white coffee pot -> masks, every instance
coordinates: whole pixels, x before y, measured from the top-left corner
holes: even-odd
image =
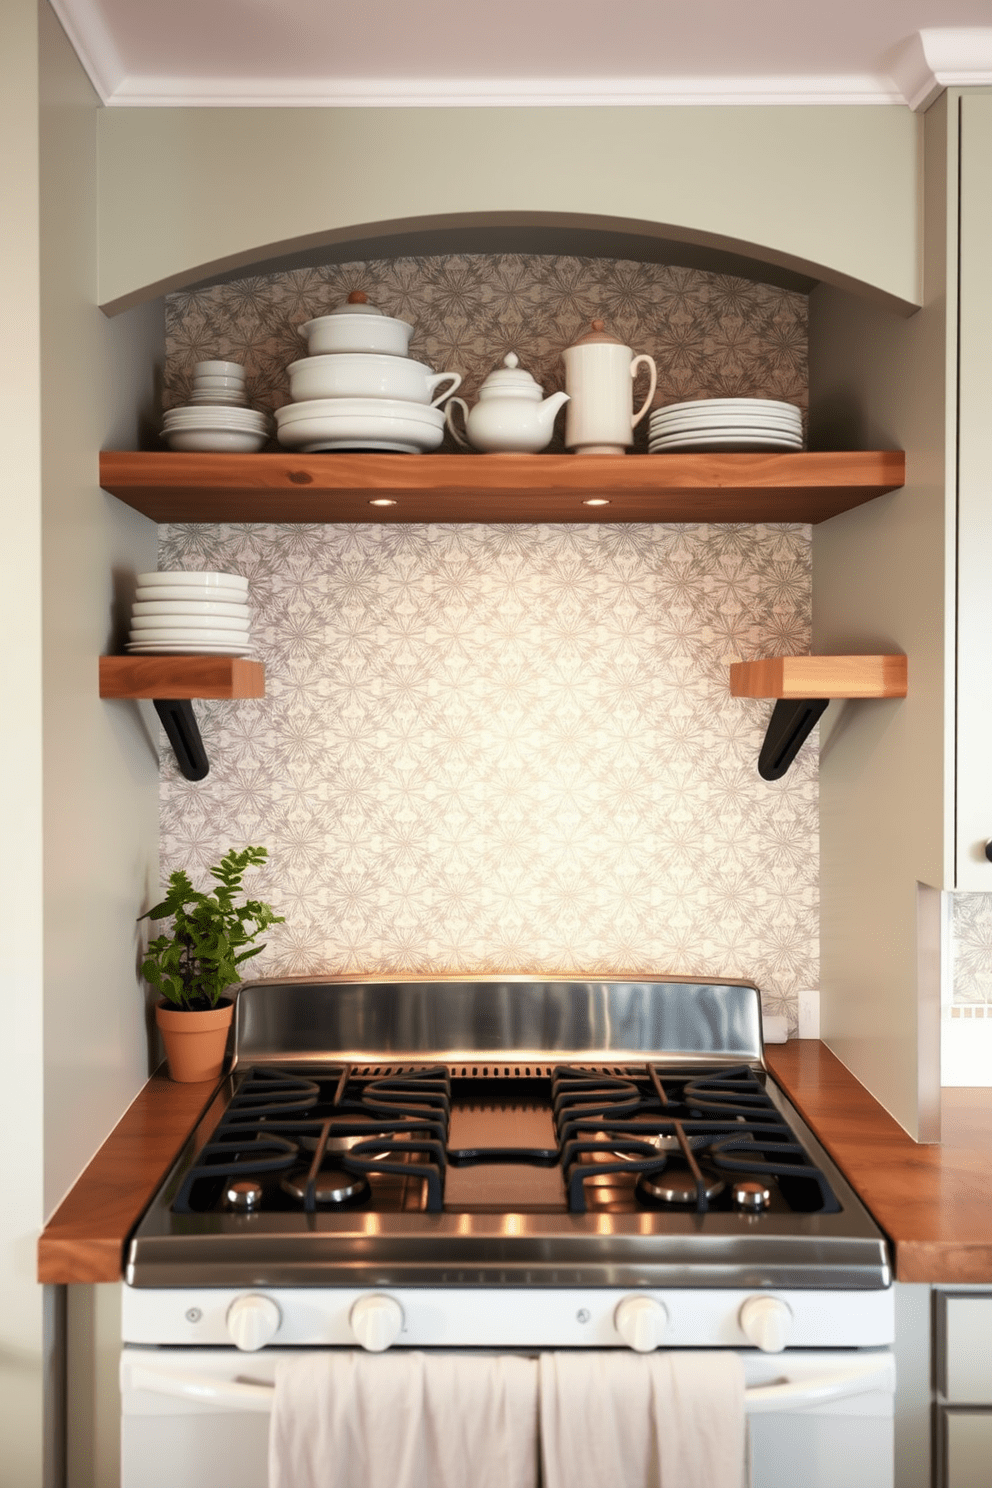
[[[446,423],[456,442],[463,447],[491,453],[536,453],[545,448],[552,438],[554,419],[562,405],[568,401],[568,394],[560,391],[544,397],[542,388],[529,372],[519,366],[519,358],[511,352],[504,357],[503,366],[492,371],[480,386],[478,401],[470,411],[462,398],[451,398],[446,408]],[[454,406],[460,407],[465,425],[465,436],[456,425],[453,414]]]
[[[565,447],[579,454],[611,453],[622,454],[633,444],[633,430],[645,415],[656,390],[657,368],[651,355],[635,353],[617,338],[607,333],[603,320],[593,320],[590,331],[578,339],[562,353],[565,364],[565,384],[570,400],[566,416]],[[632,383],[642,365],[649,369],[649,389],[637,413],[632,412]]]

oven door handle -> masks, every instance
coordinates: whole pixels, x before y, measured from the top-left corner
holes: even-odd
[[[894,1361],[890,1353],[885,1352],[835,1371],[798,1379],[785,1379],[773,1384],[748,1388],[744,1393],[747,1414],[756,1414],[805,1409],[880,1390],[890,1393],[895,1391],[895,1372]]]
[[[774,1384],[750,1387],[745,1392],[745,1405],[748,1415],[809,1408],[879,1390],[893,1392],[895,1384],[894,1361],[888,1352],[840,1370],[799,1379],[785,1379]],[[173,1373],[124,1359],[121,1372],[123,1390],[140,1390],[236,1411],[266,1413],[272,1409],[274,1385],[256,1384],[187,1372]]]

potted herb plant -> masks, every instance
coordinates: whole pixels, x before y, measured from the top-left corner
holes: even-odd
[[[196,890],[186,872],[179,869],[171,874],[166,898],[139,918],[157,920],[172,918],[172,933],[163,933],[149,943],[142,970],[149,984],[162,995],[156,1007],[156,1021],[164,1039],[171,1078],[184,1083],[216,1079],[221,1072],[234,1003],[222,993],[242,980],[240,966],[264,948],[255,941],[270,925],[284,922],[266,902],[248,899],[236,904],[246,870],[266,862],[267,849],[251,845],[240,852],[232,849],[209,871],[217,885],[212,895]]]

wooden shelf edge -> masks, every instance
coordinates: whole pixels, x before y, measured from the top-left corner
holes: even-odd
[[[119,656],[99,657],[99,693],[102,698],[187,699],[242,699],[265,697],[265,668],[263,663],[243,658],[216,656],[186,656],[178,655],[157,657]]]
[[[897,655],[796,656],[768,658],[732,663],[730,667],[730,692],[733,697],[765,698],[794,700],[832,698],[899,698],[907,696],[908,676],[907,656]]]
[[[900,451],[641,455],[412,455],[347,453],[295,455],[284,452],[241,455],[106,451],[100,455],[100,482],[106,491],[157,522],[401,523],[406,522],[818,522],[901,487],[905,480],[905,456]],[[605,497],[607,505],[587,506],[585,500]],[[373,507],[373,499],[392,501],[393,505]]]

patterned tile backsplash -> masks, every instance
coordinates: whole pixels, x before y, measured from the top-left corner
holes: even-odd
[[[810,530],[802,525],[311,525],[163,526],[159,566],[228,569],[249,577],[256,655],[267,664],[265,700],[196,704],[212,767],[205,782],[187,783],[162,749],[162,875],[184,865],[198,881],[229,845],[266,844],[271,862],[251,883],[285,915],[251,974],[562,971],[596,974],[667,972],[750,978],[762,988],[766,1009],[796,1022],[796,991],[818,983],[817,757],[813,742],[781,782],[763,783],[755,766],[771,704],[729,698],[730,660],[810,649]],[[295,327],[363,288],[380,308],[416,323],[411,356],[464,372],[467,399],[510,349],[549,391],[562,383],[560,352],[594,317],[659,363],[659,400],[747,393],[806,402],[806,302],[803,296],[738,279],[654,265],[584,259],[468,256],[344,265],[254,278],[168,297],[165,404],[184,402],[194,361],[210,356],[244,361],[253,405],[271,408],[289,400],[284,367],[305,352]]]

